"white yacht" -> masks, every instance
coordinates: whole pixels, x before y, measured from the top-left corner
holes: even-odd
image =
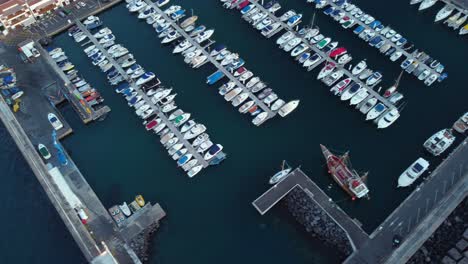
[[[287,103],[280,108],[278,113],[281,117],[285,117],[297,108],[300,102],[300,100],[294,100]]]
[[[401,174],[398,180],[398,186],[396,187],[405,187],[409,186],[428,169],[429,165],[429,162],[422,158],[418,158],[414,163]]]
[[[353,75],[358,75],[367,68],[367,65],[366,60],[363,60],[361,61],[353,67],[352,72]]]
[[[437,22],[446,18],[455,10],[455,7],[451,4],[446,4],[437,14],[435,18],[435,22]]]
[[[438,0],[426,0],[422,1],[422,2],[419,7],[419,11],[421,11],[429,8],[433,6],[437,1]]]
[[[396,108],[394,108],[386,113],[385,115],[378,119],[377,124],[377,128],[382,129],[382,128],[386,128],[393,124],[400,116],[399,110]]]
[[[263,112],[259,114],[252,120],[252,123],[257,126],[259,126],[268,116],[268,112]]]
[[[366,120],[372,120],[376,118],[382,114],[387,108],[383,103],[380,102],[372,108],[367,114],[366,116]]]
[[[363,101],[363,100],[369,96],[369,92],[364,88],[359,91],[352,97],[350,101],[350,105],[357,105]]]
[[[428,152],[435,156],[438,156],[448,149],[453,143],[455,141],[455,137],[452,133],[452,129],[444,129],[440,131],[439,131],[433,135],[427,140],[425,141],[424,145],[423,145]]]
[[[278,172],[270,178],[269,183],[271,184],[275,184],[281,181],[286,178],[287,175],[291,172],[291,168],[287,168],[287,169],[282,170]]]

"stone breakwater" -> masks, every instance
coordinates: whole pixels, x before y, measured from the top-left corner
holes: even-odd
[[[407,263],[411,264],[430,263],[468,263],[468,199],[465,198],[434,233],[412,257]]]
[[[298,222],[305,227],[306,231],[315,237],[325,242],[326,245],[337,249],[343,260],[353,252],[352,247],[343,229],[337,225],[329,215],[324,211],[300,188],[295,188],[284,198],[284,202],[287,208]]]
[[[159,223],[154,223],[145,230],[138,235],[131,241],[130,246],[135,252],[139,258],[142,262],[143,263],[147,263],[149,262],[150,250],[150,245],[155,232],[156,232],[159,227]]]

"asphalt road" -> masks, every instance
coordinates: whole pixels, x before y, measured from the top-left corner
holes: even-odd
[[[456,150],[454,150],[440,166],[428,176],[402,204],[375,230],[367,244],[360,250],[354,253],[345,263],[349,264],[353,263],[366,264],[382,263],[393,250],[392,243],[394,235],[399,235],[404,239],[413,232],[416,226],[422,222],[427,217],[443,217],[434,213],[433,209],[439,206],[445,206],[444,199],[447,195],[451,195],[455,187],[465,184],[468,179],[468,143],[468,139],[465,139]],[[466,196],[467,192],[466,187],[465,189],[460,195]],[[426,231],[431,233],[435,230],[428,229]]]

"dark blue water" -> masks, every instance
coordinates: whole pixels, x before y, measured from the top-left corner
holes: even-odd
[[[141,122],[105,81],[105,77],[88,60],[77,44],[64,34],[56,39],[56,44],[64,48],[83,76],[101,91],[112,111],[106,121],[83,126],[69,108],[64,113],[76,133],[63,142],[71,155],[106,206],[130,199],[140,192],[148,200],[161,203],[168,214],[155,238],[151,263],[338,263],[333,250],[326,248],[303,232],[282,208],[276,208],[265,216],[260,216],[251,205],[252,201],[267,188],[267,179],[278,169],[283,158],[295,165],[302,165],[303,170],[352,216],[358,218],[370,233],[412,190],[396,190],[396,180],[401,172],[419,156],[427,156],[421,146],[426,138],[442,128],[450,126],[466,109],[466,61],[468,57],[465,41],[441,25],[431,24],[437,8],[420,15],[404,1],[392,2],[391,6],[369,1],[357,1],[360,6],[396,29],[416,45],[444,63],[450,76],[446,81],[428,88],[414,78],[404,74],[400,87],[408,103],[399,120],[390,128],[379,131],[360,114],[333,97],[321,83],[316,81],[316,72],[305,72],[285,53],[276,48],[274,39],[267,40],[242,20],[237,12],[227,11],[216,1],[174,1],[193,9],[203,23],[216,29],[214,39],[240,53],[247,62],[246,66],[268,83],[285,99],[302,99],[297,111],[284,119],[276,118],[257,128],[250,124],[250,119],[240,115],[216,93],[216,88],[205,86],[205,77],[216,70],[209,65],[197,70],[186,67],[181,56],[173,56],[169,47],[161,46],[152,28],[132,15],[121,5],[101,15],[105,25],[112,29],[118,41],[126,46],[146,69],[155,71],[165,85],[174,87],[178,94],[177,103],[198,121],[205,124],[213,140],[222,144],[230,157],[219,166],[207,169],[193,179],[187,179],[167,155],[154,135],[147,133],[141,126]],[[27,225],[30,230],[22,228],[23,239],[18,243],[9,243],[12,258],[26,246],[28,253],[20,256],[24,260],[7,263],[31,263],[37,261],[35,254],[45,257],[59,253],[46,263],[63,263],[59,256],[70,257],[69,263],[79,263],[83,261],[74,243],[42,193],[36,181],[25,168],[24,174],[30,183],[24,184],[15,168],[24,168],[20,160],[13,169],[1,151],[1,172],[7,171],[7,200],[20,193],[25,211],[12,210],[10,203],[0,203],[17,226]],[[334,184],[331,190],[326,189],[332,182],[326,173],[318,143],[323,143],[337,150],[350,150],[354,168],[370,171],[368,183],[372,193],[372,200],[352,202]],[[325,16],[318,14],[316,21],[324,33],[340,41],[354,57],[354,62],[365,57],[372,68],[381,70],[384,76],[383,87],[391,85],[400,72],[399,65],[392,63]],[[309,21],[314,9],[301,0],[281,1],[285,8],[304,12],[304,21]],[[16,239],[18,235],[13,227],[2,231]],[[33,188],[41,195],[28,196]],[[32,218],[45,213],[52,220],[44,221],[45,216]]]

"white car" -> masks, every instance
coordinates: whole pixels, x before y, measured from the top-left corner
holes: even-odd
[[[82,7],[85,7],[87,5],[85,3],[80,1],[80,2],[77,3]]]
[[[48,115],[48,119],[51,124],[55,130],[59,130],[59,129],[63,128],[63,126],[62,122],[58,119],[56,115],[52,113],[49,113]]]

